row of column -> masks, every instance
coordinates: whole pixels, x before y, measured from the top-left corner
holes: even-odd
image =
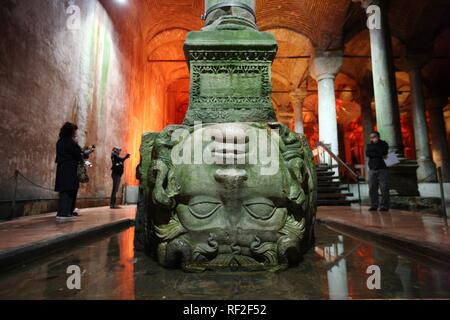
[[[419,166],[417,173],[418,181],[428,182],[432,182],[436,181],[436,167],[431,158],[431,153],[429,145],[429,138],[426,115],[425,102],[423,92],[423,87],[421,72],[422,67],[425,65],[426,61],[420,57],[407,57],[404,62],[405,64],[405,68],[409,73],[412,102],[412,110],[413,120],[414,136],[416,148],[416,156]]]
[[[376,12],[380,14],[379,27],[370,28],[373,92],[367,83],[362,85],[360,100],[365,143],[374,127],[371,108],[372,97],[375,97],[377,127],[383,139],[388,142],[391,152],[395,152],[402,159],[404,155],[403,150],[398,99],[392,53],[390,32],[388,28],[386,11],[383,6],[385,2],[381,0],[359,0],[370,17],[371,13],[370,6],[375,5],[382,10]],[[343,51],[316,51],[310,63],[310,74],[318,82],[318,98],[319,140],[332,146],[331,150],[338,156],[339,150],[335,90],[335,79],[343,63]],[[436,182],[436,167],[432,160],[430,147],[428,142],[429,138],[421,72],[422,67],[430,60],[427,56],[417,55],[408,55],[403,62],[403,68],[408,71],[410,79],[412,100],[416,151],[418,165],[417,176],[419,182]],[[437,166],[442,168],[443,177],[445,181],[450,181],[450,159],[447,145],[445,125],[443,117],[443,109],[449,101],[445,98],[436,98],[431,101],[430,110],[432,133],[433,157]],[[295,92],[292,96],[295,115],[295,125],[297,133],[303,133],[302,108],[304,95]]]

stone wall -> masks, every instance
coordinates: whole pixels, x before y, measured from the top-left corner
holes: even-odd
[[[102,6],[95,0],[64,1],[60,0],[5,0],[0,3],[0,149],[2,153],[0,160],[0,200],[4,209],[0,216],[5,215],[6,202],[13,197],[14,183],[12,177],[16,169],[33,182],[49,189],[53,188],[55,177],[55,146],[60,128],[65,121],[76,122],[79,127],[80,145],[97,144],[97,151],[91,160],[95,165],[90,174],[91,182],[80,190],[80,199],[104,199],[110,196],[110,153],[113,146],[120,145],[126,148],[130,98],[129,91],[132,67],[127,55],[127,49],[122,46],[110,18]],[[45,199],[54,199],[58,196],[53,192],[35,186],[21,177],[19,178],[17,198],[22,200]],[[77,8],[67,11],[72,4],[80,9],[79,27],[77,27]],[[45,207],[34,211],[48,211],[49,205]]]

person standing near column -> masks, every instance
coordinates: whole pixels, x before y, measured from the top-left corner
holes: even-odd
[[[122,150],[118,147],[115,147],[112,152],[111,158],[112,162],[112,174],[113,186],[111,196],[110,209],[116,209],[120,208],[116,206],[116,195],[119,189],[121,181],[122,176],[124,172],[124,162],[131,157],[128,153],[123,159],[120,155]]]
[[[389,183],[389,170],[384,161],[388,155],[389,151],[389,147],[388,143],[380,139],[380,135],[377,131],[370,134],[370,142],[367,146],[366,151],[366,155],[369,159],[369,191],[371,206],[369,211],[377,211],[379,207],[381,211],[389,211],[390,206]],[[379,204],[379,189],[381,189],[382,198]]]

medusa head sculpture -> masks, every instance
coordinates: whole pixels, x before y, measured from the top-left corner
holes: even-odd
[[[263,125],[258,123],[224,123],[197,127],[173,126],[158,135],[148,136],[149,141],[143,144],[143,150],[148,159],[144,157],[141,169],[144,185],[141,190],[137,229],[137,244],[152,254],[163,266],[184,269],[190,271],[224,268],[238,268],[253,270],[286,268],[299,262],[303,253],[311,247],[314,241],[314,225],[316,209],[316,178],[311,151],[304,137],[294,134],[286,127],[277,123]]]
[[[136,227],[136,247],[144,249],[166,267],[182,268],[188,271],[198,271],[222,268],[254,270],[282,269],[300,262],[303,253],[311,247],[314,241],[314,227],[316,210],[317,180],[311,150],[304,136],[292,132],[285,126],[277,123],[272,104],[272,90],[271,67],[277,51],[277,42],[272,34],[256,30],[255,0],[206,0],[205,28],[201,31],[188,33],[184,48],[190,71],[190,96],[189,107],[183,125],[168,126],[162,133],[146,133],[142,140],[140,174],[140,194]]]

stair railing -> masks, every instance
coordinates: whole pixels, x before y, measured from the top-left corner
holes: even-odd
[[[318,142],[317,147],[319,151],[319,156],[325,154],[323,153],[327,153],[330,157],[329,158],[329,165],[331,169],[332,167],[332,160],[330,159],[334,159],[338,165],[338,167],[343,167],[349,174],[352,179],[356,181],[357,185],[358,193],[358,199],[360,206],[362,202],[361,196],[360,177],[348,164],[347,164],[338,156],[332,152],[328,145],[327,145],[322,142]]]

